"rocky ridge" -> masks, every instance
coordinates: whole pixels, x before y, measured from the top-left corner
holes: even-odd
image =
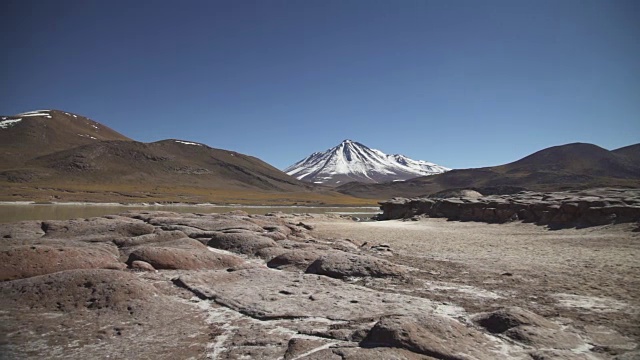
[[[558,319],[519,308],[489,309],[472,315],[456,305],[392,290],[412,286],[420,272],[399,262],[387,244],[363,243],[347,239],[325,239],[314,236],[313,225],[303,219],[312,217],[281,214],[249,215],[241,211],[224,214],[181,214],[169,212],[132,211],[118,215],[63,221],[30,221],[0,225],[0,352],[7,358],[49,358],[82,359],[89,358],[232,359],[442,359],[624,359],[636,345],[623,336],[610,341],[606,353],[598,352],[588,334],[576,327],[558,324]],[[368,279],[393,284],[385,291],[367,285]]]
[[[380,203],[382,212],[378,220],[402,219],[420,216],[443,218],[462,221],[479,221],[493,223],[502,223],[517,220],[555,227],[582,227],[640,221],[640,189],[624,189],[602,188],[588,190],[545,193],[525,191],[510,195],[494,195],[484,196],[474,191],[451,192],[443,198],[434,197],[412,198],[396,198]]]

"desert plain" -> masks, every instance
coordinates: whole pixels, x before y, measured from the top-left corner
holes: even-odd
[[[582,329],[606,328],[627,336],[635,343],[640,336],[640,232],[637,224],[606,225],[579,229],[571,228],[552,230],[542,226],[517,222],[502,224],[452,221],[431,218],[414,221],[395,220],[376,222],[317,222],[315,232],[321,237],[335,238],[346,237],[355,241],[389,245],[393,253],[392,260],[413,268],[417,283],[416,287],[399,285],[399,291],[416,296],[452,303],[461,306],[469,313],[485,311],[492,308],[518,306]],[[373,280],[360,280],[368,285],[382,289],[391,285]]]
[[[173,359],[638,359],[640,334],[640,236],[638,222],[558,229],[517,221],[500,224],[421,217],[411,219],[361,222],[344,215],[274,213],[256,216],[239,211],[225,214],[196,214],[133,210],[121,214],[85,219],[22,222],[1,225],[0,351],[6,359],[42,358],[61,359],[112,358]]]

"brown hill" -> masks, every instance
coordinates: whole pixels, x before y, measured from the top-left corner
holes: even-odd
[[[633,153],[635,145],[629,150],[608,151],[595,145],[582,143],[574,143],[545,149],[517,161],[499,166],[474,169],[453,170],[443,174],[417,178],[402,182],[379,184],[368,184],[350,183],[336,188],[340,192],[355,196],[380,199],[398,196],[405,197],[419,196],[436,193],[445,190],[465,188],[476,189],[485,194],[518,192],[524,189],[538,191],[557,191],[605,186],[640,187],[640,165],[629,156],[621,154],[626,152]]]
[[[631,145],[624,147],[620,148],[612,151],[613,153],[624,156],[631,160],[637,162],[635,163],[640,163],[640,143],[638,144]]]
[[[41,179],[65,177],[66,181],[108,184],[137,184],[144,182],[167,186],[179,184],[215,188],[252,188],[266,190],[284,191],[309,190],[313,187],[291,177],[262,161],[253,157],[230,151],[212,148],[203,144],[177,140],[165,140],[152,143],[144,143],[133,141],[102,141],[39,157],[25,163],[27,168],[38,169]]]
[[[5,169],[14,167],[22,164],[26,161],[35,157],[101,141],[109,140],[132,141],[129,138],[115,131],[100,123],[80,115],[56,110],[38,110],[11,116],[1,116],[0,121],[0,168]]]
[[[230,151],[212,148],[206,145],[182,140],[165,140],[152,143],[143,143],[132,140],[99,123],[81,116],[56,110],[49,110],[4,117],[0,121],[0,180],[0,200],[44,200],[137,202],[142,201],[226,202],[249,203],[309,203],[358,204],[372,202],[351,197],[297,180],[257,158]]]

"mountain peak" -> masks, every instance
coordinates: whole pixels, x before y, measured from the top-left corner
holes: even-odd
[[[304,181],[327,185],[339,185],[353,181],[372,183],[391,181],[400,181],[416,177],[437,174],[447,171],[450,169],[425,161],[412,160],[403,155],[388,155],[378,150],[373,149],[350,139],[345,139],[338,145],[323,152],[316,152],[283,170],[288,174]]]

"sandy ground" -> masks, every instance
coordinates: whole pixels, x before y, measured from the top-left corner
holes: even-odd
[[[409,284],[392,282],[385,280],[367,280],[366,286],[403,292],[460,306],[472,313],[513,305],[529,309],[546,317],[551,317],[598,336],[621,336],[637,342],[640,338],[640,235],[635,224],[612,225],[580,229],[549,230],[545,227],[524,223],[493,224],[448,221],[444,219],[425,219],[418,221],[404,221],[396,220],[379,222],[323,221],[318,219],[314,224],[316,237],[330,239],[345,238],[366,246],[388,244],[392,250],[389,254],[389,260],[411,267],[418,276]]]

